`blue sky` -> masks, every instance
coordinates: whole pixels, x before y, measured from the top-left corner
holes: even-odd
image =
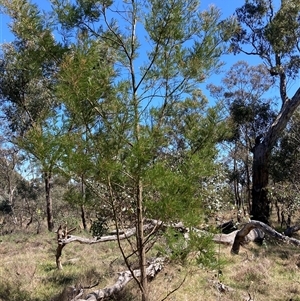
[[[222,10],[222,17],[226,17],[234,13],[235,9],[240,6],[244,4],[244,0],[202,0],[200,4],[200,9],[205,9],[209,7],[209,5],[214,5]],[[12,38],[12,36],[9,31],[7,27],[7,22],[8,24],[9,20],[6,15],[0,14],[0,24],[1,28],[0,35],[0,43],[7,42],[9,42]],[[51,6],[50,5],[50,1],[48,0],[33,0],[32,2],[38,3],[39,7],[43,8],[41,9],[49,10]]]
[[[200,9],[203,10],[207,9],[210,5],[214,5],[220,9],[222,13],[222,18],[225,18],[233,14],[236,8],[242,6],[245,0],[201,0],[200,3]],[[6,23],[9,23],[9,19],[6,15],[0,14],[0,24],[1,28],[0,33],[0,43],[6,42],[10,42],[13,38],[13,37],[8,28]],[[47,12],[51,8],[49,0],[33,0],[33,2],[37,3],[41,9],[45,9]],[[231,65],[241,58],[231,56],[230,57],[226,57],[226,61]],[[251,58],[251,61],[256,61]],[[278,1],[280,0],[275,0]]]
[[[245,0],[202,0],[200,4],[200,10],[206,10],[210,5],[214,5],[220,9],[222,14],[222,19],[234,14],[236,8],[240,7],[244,4]],[[253,56],[248,56],[240,54],[236,55],[231,54],[226,56],[222,57],[222,61],[226,64],[223,68],[224,71],[228,70],[233,64],[240,60],[244,60],[248,62],[248,64],[255,65],[261,63],[260,59]],[[13,37],[8,29],[7,24],[9,21],[8,17],[0,13],[0,24],[1,28],[0,33],[0,43],[9,42],[13,39]],[[205,92],[205,88],[206,84],[211,83],[218,84],[222,78],[225,74],[221,72],[220,74],[216,74],[208,78],[207,82],[202,85],[204,91],[207,96],[207,91]],[[50,0],[33,0],[33,2],[38,3],[39,7],[47,11],[50,10]],[[289,91],[292,95],[298,86],[299,80],[298,79],[297,83],[290,84]],[[279,4],[281,0],[274,0],[274,3]]]

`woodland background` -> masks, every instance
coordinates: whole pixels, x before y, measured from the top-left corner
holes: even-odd
[[[270,239],[261,247],[252,245],[241,260],[230,256],[226,247],[216,247],[212,239],[215,233],[239,229],[250,220],[258,220],[292,237],[299,229],[299,185],[300,95],[299,78],[300,56],[300,4],[295,0],[245,0],[229,18],[222,19],[221,11],[214,5],[203,11],[196,0],[140,1],[69,1],[51,0],[51,11],[42,11],[39,5],[25,0],[0,1],[1,12],[10,18],[9,28],[14,41],[1,44],[0,75],[0,139],[0,248],[2,256],[0,297],[4,300],[97,300],[86,293],[95,281],[103,287],[118,269],[127,270],[134,279],[128,288],[108,297],[120,300],[199,300],[199,293],[184,281],[190,275],[189,284],[196,282],[205,299],[210,300],[206,291],[214,298],[225,300],[272,300],[276,284],[283,288],[277,300],[297,300],[300,290],[298,278],[298,251]],[[66,269],[59,271],[55,265],[55,252],[61,247],[67,252],[72,228],[94,245],[83,246],[74,244]],[[150,259],[160,256],[169,260],[160,279],[150,281],[147,268]],[[260,63],[256,66],[243,59],[230,66],[225,66],[226,56],[257,57]],[[67,294],[66,287],[85,283],[84,294]],[[100,244],[101,239],[113,234],[116,240]],[[210,79],[218,73],[222,81],[212,84]],[[133,229],[132,236],[123,237],[128,229]],[[166,285],[157,292],[159,280]],[[277,277],[286,274],[287,284]],[[101,261],[104,276],[97,270]],[[201,278],[193,278],[195,274],[201,274]],[[134,277],[136,268],[140,274]],[[204,86],[209,95],[203,93]]]

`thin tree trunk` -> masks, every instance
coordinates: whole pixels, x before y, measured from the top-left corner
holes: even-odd
[[[144,240],[144,232],[143,211],[143,207],[142,200],[143,202],[142,191],[142,184],[140,180],[137,186],[137,237],[136,235],[139,260],[139,265],[141,273],[141,277],[140,281],[142,294],[142,301],[148,301],[148,282],[146,268],[146,254]]]
[[[87,230],[87,227],[86,218],[84,205],[82,203],[81,208],[81,217],[84,230]]]
[[[51,194],[51,179],[52,177],[51,172],[45,172],[44,175],[45,188],[46,196],[46,204],[47,222],[48,230],[52,232],[54,228],[53,215],[52,201]]]
[[[81,206],[81,217],[84,230],[87,230],[86,216],[85,211],[84,203],[86,199],[85,186],[84,181],[84,177],[82,174],[81,181],[81,190],[82,202],[83,202]]]
[[[251,173],[249,169],[250,168],[249,165],[249,157],[248,153],[247,153],[245,169],[246,169],[246,196],[248,209],[248,213],[251,212],[252,208],[251,197],[251,177],[250,175]]]
[[[17,219],[14,208],[14,194],[16,187],[12,188],[11,185],[12,187],[11,182],[9,178],[9,190],[8,195],[9,193],[8,198],[9,198],[8,200],[8,204],[10,212],[13,217],[13,220],[15,224],[17,221]]]
[[[237,167],[236,158],[237,147],[235,147],[234,162],[234,187],[235,201],[238,208],[239,209],[240,209],[242,205],[241,203],[241,199],[239,191],[239,179]]]

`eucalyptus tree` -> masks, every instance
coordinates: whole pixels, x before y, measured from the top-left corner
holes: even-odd
[[[79,170],[85,170],[85,182],[102,201],[104,211],[109,208],[118,231],[131,222],[136,228],[135,244],[130,240],[131,253],[127,255],[120,244],[125,261],[130,269],[129,258],[137,254],[141,275],[141,279],[136,279],[142,294],[142,300],[148,300],[148,290],[146,270],[146,252],[151,246],[155,233],[144,234],[145,218],[156,218],[165,222],[179,220],[189,221],[188,225],[194,224],[201,214],[201,188],[206,178],[213,174],[216,155],[215,143],[219,137],[219,127],[217,108],[208,110],[198,85],[220,66],[219,58],[225,49],[223,41],[230,36],[232,25],[231,21],[220,23],[220,12],[214,7],[200,13],[198,1],[129,1],[125,2],[99,1],[79,1],[73,4],[55,0],[53,6],[65,37],[70,39],[70,51],[64,57],[58,77],[57,96],[63,103],[66,119],[71,128],[66,144],[66,155],[63,161],[64,169],[76,176]],[[85,128],[84,137],[80,129]]]
[[[300,135],[300,117],[299,110],[298,108],[288,123],[287,127],[283,132],[272,152],[272,155],[270,167],[270,172],[272,180],[272,200],[274,200],[277,211],[278,220],[283,225],[286,221],[287,226],[290,226],[292,216],[299,210],[300,203],[299,194],[299,181],[300,175],[299,171],[300,164],[299,155],[300,147],[299,149]]]
[[[55,77],[60,59],[65,49],[61,44],[56,41],[52,33],[50,25],[46,17],[42,15],[37,6],[26,1],[20,5],[19,1],[4,1],[0,2],[1,10],[11,18],[12,22],[9,27],[15,38],[13,42],[2,44],[2,53],[0,85],[1,108],[6,121],[6,126],[3,130],[11,142],[31,155],[41,164],[43,177],[45,183],[46,201],[46,208],[49,232],[54,228],[53,218],[51,192],[50,184],[54,166],[60,149],[53,143],[58,140],[52,137],[58,135],[60,130],[56,127],[58,120],[55,112],[58,103],[55,98],[53,92]]]
[[[287,123],[300,103],[300,89],[297,85],[296,91],[290,97],[288,94],[288,81],[297,79],[299,72],[300,60],[299,47],[300,27],[299,23],[300,11],[300,2],[297,0],[284,0],[280,1],[279,7],[276,7],[277,1],[269,0],[246,0],[245,4],[240,8],[236,10],[236,16],[239,23],[239,29],[232,40],[231,50],[236,53],[240,52],[252,56],[256,56],[260,58],[269,70],[269,74],[277,80],[278,86],[278,94],[280,95],[281,103],[280,109],[274,121],[257,143],[253,151],[254,158],[253,162],[252,213],[253,218],[265,222],[269,222],[270,214],[270,203],[267,189],[269,178],[269,169],[268,165],[271,152],[278,138],[286,126]]]
[[[246,61],[239,61],[231,67],[222,80],[222,86],[216,86],[212,84],[208,86],[212,95],[224,104],[229,128],[231,128],[231,133],[225,141],[225,143],[229,148],[227,166],[228,164],[229,177],[230,181],[233,185],[233,189],[235,197],[236,204],[240,210],[244,204],[251,210],[251,190],[252,182],[251,178],[252,170],[252,153],[259,138],[263,136],[266,130],[272,123],[276,114],[272,106],[272,100],[266,98],[266,94],[270,89],[274,83],[273,77],[268,76],[269,72],[264,65],[250,66]]]

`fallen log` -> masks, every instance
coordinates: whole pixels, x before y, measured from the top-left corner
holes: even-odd
[[[114,231],[114,234],[104,236],[100,237],[86,238],[73,235],[69,234],[75,230],[75,228],[68,230],[60,225],[57,231],[57,239],[58,245],[56,251],[56,265],[59,270],[63,268],[61,261],[62,251],[65,246],[70,243],[77,242],[81,244],[89,244],[89,245],[111,241],[124,240],[130,238],[136,234],[136,228],[131,228],[126,230]],[[144,232],[150,235],[159,229],[163,228],[164,226],[163,222],[156,220],[148,220],[148,223],[143,226]],[[176,228],[181,232],[182,222],[177,224],[173,224],[172,227]]]
[[[300,230],[300,225],[294,225],[296,226],[289,227],[284,231],[284,235],[289,236],[287,237],[292,237],[292,235],[296,232]]]
[[[231,253],[234,254],[238,254],[241,246],[245,240],[245,238],[249,233],[251,231],[256,228],[261,230],[262,231],[266,234],[274,238],[283,242],[292,244],[298,247],[300,247],[300,241],[296,239],[281,234],[269,226],[262,222],[253,220],[243,226],[243,228],[236,233],[234,241],[231,249]]]
[[[236,230],[228,234],[218,234],[214,235],[213,240],[214,242],[227,245],[233,245],[236,235],[239,231],[240,230]],[[264,237],[264,232],[258,229],[254,228],[244,237],[243,243],[255,242],[260,243],[263,241]]]
[[[70,243],[77,242],[81,244],[89,244],[89,245],[111,241],[122,240],[127,239],[131,237],[136,234],[136,228],[132,228],[125,230],[119,231],[118,233],[114,232],[113,234],[100,237],[86,238],[73,235],[69,234],[76,229],[72,229],[68,231],[60,226],[57,232],[57,238],[58,244],[56,252],[56,264],[58,269],[62,269],[62,265],[61,261],[62,251],[65,246]],[[233,245],[237,234],[240,230],[236,230],[228,234],[223,234],[223,233],[214,235],[213,241],[217,243],[229,245]],[[264,238],[264,231],[262,231],[253,227],[245,236],[242,240],[243,244],[251,242],[261,242]],[[189,240],[189,234],[190,230],[197,232],[201,235],[203,233],[207,233],[206,231],[195,229],[197,228],[188,229],[181,222],[170,225],[170,226],[178,230],[179,232],[184,233],[185,238]],[[148,220],[148,224],[144,225],[144,231],[152,232],[159,228],[162,229],[166,227],[161,221],[153,220]]]
[[[86,238],[73,235],[69,234],[75,230],[75,228],[68,231],[60,226],[57,232],[57,236],[58,246],[56,252],[56,264],[58,269],[62,269],[61,257],[63,248],[68,244],[73,242],[77,242],[81,244],[89,244],[89,245],[111,241],[122,240],[130,238],[136,234],[136,228],[132,228],[125,230],[118,231],[118,233],[114,232],[113,234],[100,237]],[[264,238],[264,231],[258,227],[253,227],[240,239],[240,244],[243,244],[251,242],[257,242],[261,243]],[[228,234],[223,234],[223,233],[214,235],[213,241],[217,243],[229,245],[233,245],[236,239],[237,232],[241,234],[240,230],[236,230]],[[195,228],[189,229],[184,226],[181,222],[169,225],[172,227],[182,233],[187,240],[189,239],[189,233],[191,230],[196,232],[200,235],[208,232],[201,230]],[[162,229],[168,227],[160,221],[156,220],[148,220],[148,224],[144,225],[144,231],[147,232],[152,232],[152,233],[158,229]]]
[[[218,229],[223,233],[228,234],[232,232],[237,229],[235,224],[233,220],[231,220],[226,222],[225,222],[217,226],[217,230]]]
[[[139,269],[131,271],[125,271],[118,273],[118,278],[114,285],[101,289],[96,290],[87,294],[85,298],[81,298],[84,293],[84,289],[79,289],[76,296],[70,301],[97,301],[105,299],[114,295],[120,292],[126,285],[129,282],[136,277],[140,277],[141,273]],[[165,258],[155,258],[151,262],[147,263],[150,265],[146,269],[146,273],[149,280],[152,280],[156,275],[159,272],[163,269]]]

